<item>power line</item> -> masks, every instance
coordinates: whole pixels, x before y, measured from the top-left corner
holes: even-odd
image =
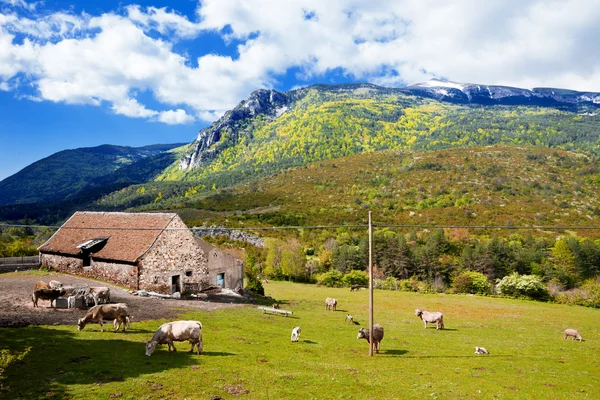
[[[129,230],[151,231],[155,230],[166,231],[179,231],[183,230],[198,231],[229,231],[278,230],[309,229],[334,229],[345,228],[349,229],[358,228],[368,228],[368,224],[336,225],[308,225],[304,226],[300,225],[259,227],[208,227],[164,228],[124,227],[95,227],[87,226],[83,227],[75,226],[45,225],[21,224],[12,224],[0,223],[0,227],[13,228],[36,228],[59,229],[98,230]],[[383,228],[414,229],[488,229],[493,230],[495,229],[520,230],[600,230],[600,226],[552,225],[547,226],[541,225],[454,225],[412,224],[373,224],[374,227]]]

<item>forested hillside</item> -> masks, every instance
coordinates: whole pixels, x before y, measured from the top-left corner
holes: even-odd
[[[166,145],[154,145],[136,148],[110,145],[61,151],[34,163],[0,182],[0,205],[30,204],[39,203],[55,203],[64,201],[77,195],[84,191],[108,185],[112,190],[132,184],[151,180],[178,157],[177,153],[170,151],[182,144],[170,144]],[[106,187],[103,193],[108,193]]]

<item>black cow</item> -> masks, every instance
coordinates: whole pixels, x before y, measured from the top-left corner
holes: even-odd
[[[50,307],[52,307],[52,301],[56,299],[65,295],[66,294],[65,290],[61,289],[37,289],[33,291],[32,299],[33,301],[33,307],[38,307],[38,299],[45,300],[50,300]]]

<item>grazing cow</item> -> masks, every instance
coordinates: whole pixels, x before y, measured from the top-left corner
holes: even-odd
[[[436,329],[444,329],[443,313],[437,312],[432,312],[424,311],[417,309],[415,311],[415,315],[421,318],[424,324],[425,330],[427,327],[427,323],[436,323]]]
[[[195,344],[197,348],[197,354],[200,355],[203,347],[202,338],[202,324],[198,321],[177,321],[162,324],[155,333],[153,337],[146,345],[146,355],[149,356],[155,351],[157,345],[164,344],[168,344],[168,351],[177,351],[172,341],[184,341],[188,340],[192,346],[190,352],[193,352]]]
[[[489,353],[485,348],[481,347],[475,346],[475,354],[489,354]]]
[[[348,313],[345,320],[347,323],[354,324],[353,317],[349,314]]]
[[[354,284],[355,285],[351,285],[350,290],[350,291],[354,291],[357,290],[355,291],[361,290],[359,289],[363,287],[362,285]]]
[[[336,311],[337,304],[337,300],[334,298],[326,298],[325,303],[326,307],[326,311],[327,310],[331,309],[332,311]]]
[[[101,303],[106,303],[110,302],[110,288],[106,287],[90,287],[86,297],[88,301],[89,300],[93,300],[96,307]]]
[[[576,340],[583,341],[582,337],[581,336],[576,329],[566,329],[564,332],[564,339],[566,339],[571,336],[572,340]]]
[[[47,282],[43,281],[39,280],[41,281],[37,281],[35,285],[34,290],[41,289],[51,289],[51,288]]]
[[[274,303],[272,307],[274,309],[280,309],[280,305],[278,303]]]
[[[379,353],[380,347],[380,343],[384,336],[384,328],[379,324],[374,324],[373,327],[373,347],[377,353]],[[365,338],[369,343],[369,329],[361,328],[358,333],[357,339]]]
[[[130,320],[129,319],[128,306],[124,303],[117,303],[115,304],[105,304],[92,307],[83,318],[79,319],[77,323],[79,331],[83,330],[87,323],[99,323],[103,333],[103,326],[104,320],[114,320],[113,326],[117,332],[122,323],[124,327],[123,332],[129,327]]]
[[[301,329],[300,326],[296,326],[298,327],[293,328],[291,335],[291,341],[293,342],[297,342],[299,341]]]
[[[60,297],[65,296],[65,290],[49,289],[37,289],[33,291],[32,297],[33,303],[33,307],[38,307],[38,300],[50,300],[50,307],[53,307],[53,301]]]

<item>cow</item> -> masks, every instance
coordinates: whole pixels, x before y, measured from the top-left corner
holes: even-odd
[[[38,300],[50,300],[50,307],[53,307],[53,301],[60,297],[65,296],[65,290],[49,289],[35,289],[32,295],[33,307],[38,307]]]
[[[326,311],[327,310],[331,309],[332,311],[336,311],[337,304],[337,300],[334,298],[326,298],[325,303],[326,307]]]
[[[173,343],[175,341],[189,341],[192,346],[190,352],[194,352],[194,346],[197,346],[197,354],[200,355],[203,349],[202,336],[202,324],[198,321],[176,321],[162,324],[155,333],[151,340],[146,343],[146,355],[150,357],[155,350],[157,345],[164,344],[168,344],[168,351],[177,351]]]
[[[569,328],[571,329],[566,329],[564,332],[564,337],[565,341],[568,337],[570,337],[574,340],[576,340],[583,341],[582,337],[578,332],[577,330],[573,329]]]
[[[436,329],[444,329],[443,313],[437,312],[433,312],[423,311],[419,309],[415,309],[415,315],[421,318],[423,322],[426,330],[427,326],[427,323],[436,323]]]
[[[41,281],[37,281],[35,285],[34,290],[41,289],[51,289],[51,288],[47,282],[43,281],[39,280]]]
[[[55,289],[59,289],[63,287],[65,285],[61,282],[56,280],[51,280],[48,285],[49,285],[50,288]]]
[[[93,301],[95,306],[99,305],[101,303],[106,303],[110,302],[110,288],[106,287],[90,287],[86,297],[87,300]]]
[[[294,342],[298,342],[300,337],[301,329],[301,328],[302,327],[298,326],[294,328],[293,329],[291,335],[291,341]]]
[[[77,323],[78,331],[83,330],[88,323],[99,323],[103,333],[103,326],[104,320],[114,320],[113,326],[117,332],[123,323],[123,331],[126,331],[130,324],[128,308],[127,304],[123,303],[117,303],[115,304],[107,304],[95,306],[90,309],[83,318],[80,318]]]
[[[379,324],[374,324],[373,327],[373,348],[377,354],[379,353],[380,347],[380,343],[384,336],[384,328]],[[369,329],[361,328],[358,333],[357,339],[362,339],[362,338],[366,339],[370,344],[369,339]]]

